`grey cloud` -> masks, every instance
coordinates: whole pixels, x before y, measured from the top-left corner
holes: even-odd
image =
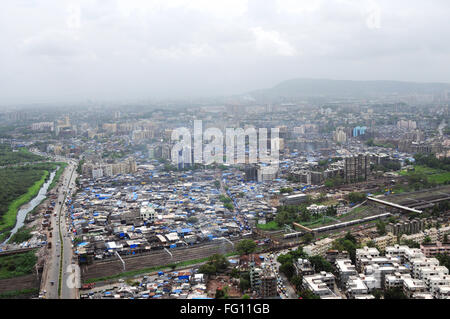
[[[32,97],[59,98],[58,92],[72,92],[63,96],[77,96],[81,98],[130,98],[174,96],[172,97],[238,93],[275,85],[280,81],[295,77],[301,77],[367,80],[373,79],[425,81],[450,81],[450,52],[448,15],[450,4],[447,0],[420,1],[416,0],[266,0],[229,0],[185,0],[89,0],[69,1],[63,0],[23,1],[4,1],[0,15],[0,104],[9,101],[32,101]]]

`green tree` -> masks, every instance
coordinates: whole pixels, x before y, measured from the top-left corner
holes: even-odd
[[[367,195],[359,192],[352,192],[347,195],[347,199],[352,203],[360,203],[366,200]]]
[[[311,233],[307,233],[303,236],[303,240],[305,244],[307,244],[311,243],[314,238],[314,237]]]
[[[215,298],[216,299],[226,299],[226,294],[223,289],[218,289],[220,288],[216,289]]]
[[[407,299],[407,297],[403,292],[402,288],[393,288],[385,290],[384,297],[384,299],[395,299],[393,300],[402,299]]]
[[[386,233],[386,225],[383,221],[379,220],[380,221],[377,221],[376,225],[377,231],[379,235],[385,235]]]
[[[283,273],[289,280],[295,273],[295,269],[292,263],[293,262],[288,262],[283,264],[279,267],[279,271]]]
[[[237,244],[236,248],[240,255],[245,255],[253,253],[256,249],[256,243],[252,240],[251,240],[246,239],[242,240]]]
[[[229,265],[229,262],[225,256],[221,254],[213,254],[209,259],[209,264],[212,264],[215,268],[217,272],[220,272],[226,270]]]
[[[296,275],[294,275],[290,280],[291,284],[295,287],[297,292],[302,290],[302,283],[303,279],[302,276]]]
[[[375,289],[372,293],[376,300],[377,299],[381,299],[383,296],[383,291],[379,289]]]
[[[298,294],[299,297],[303,299],[319,299],[321,298],[317,295],[316,295],[309,290],[305,289],[302,289]]]
[[[432,240],[430,236],[426,236],[423,241],[423,244],[429,244],[433,241]]]
[[[201,266],[200,267],[198,271],[199,273],[211,275],[211,274],[215,274],[217,270],[216,271],[216,267],[212,264],[211,264],[208,263]]]
[[[333,270],[333,268],[331,264],[321,256],[317,255],[309,258],[309,260],[311,263],[316,272],[326,271],[327,272],[332,272]]]
[[[250,287],[250,281],[242,277],[240,279],[239,285],[242,292],[243,292],[249,289]]]

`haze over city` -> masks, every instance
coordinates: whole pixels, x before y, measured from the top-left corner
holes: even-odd
[[[349,80],[393,80],[423,82],[450,82],[450,52],[448,15],[450,4],[447,0],[418,1],[348,0],[270,0],[266,1],[244,0],[217,1],[199,0],[183,1],[141,0],[93,1],[44,1],[18,0],[14,1],[2,1],[0,15],[0,105],[51,102],[68,102],[92,100],[136,100],[150,98],[182,98],[232,95],[272,87],[283,81],[298,78]]]

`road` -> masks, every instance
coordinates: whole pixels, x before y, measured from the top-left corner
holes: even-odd
[[[67,278],[69,274],[66,273],[67,265],[72,263],[72,256],[71,239],[68,235],[65,215],[66,211],[65,201],[70,189],[75,190],[76,168],[76,162],[69,160],[69,164],[61,176],[60,182],[58,186],[59,193],[55,202],[54,213],[51,217],[52,231],[52,238],[48,238],[52,243],[52,247],[49,252],[46,262],[42,279],[41,290],[47,292],[43,295],[48,299],[56,299],[60,298],[69,299],[73,299],[78,297],[78,292],[76,288],[71,289],[67,287]],[[61,294],[59,294],[60,271],[62,270],[61,287]],[[64,253],[61,259],[61,252]],[[63,240],[61,246],[61,237]]]
[[[265,258],[264,262],[268,264],[271,269],[276,273],[277,277],[277,289],[278,293],[282,299],[298,299],[295,289],[283,273],[279,272],[280,263],[278,263],[277,258],[280,254],[284,254],[288,253],[288,250],[284,250],[277,253],[271,253],[259,254]]]
[[[61,285],[62,283],[60,298],[65,299],[79,299],[79,293],[78,288],[75,284],[77,280],[79,282],[79,272],[76,272],[75,269],[69,267],[69,265],[75,264],[72,246],[72,240],[71,238],[72,234],[69,228],[70,222],[70,216],[65,206],[60,215],[61,221],[60,225],[64,248],[63,251],[62,276]],[[70,177],[68,177],[68,197],[71,197],[75,191],[76,187],[76,183],[75,183],[77,176],[76,170],[77,166],[76,163],[72,163],[70,170]],[[74,285],[70,287],[68,284],[71,278]],[[77,279],[74,275],[78,276]]]

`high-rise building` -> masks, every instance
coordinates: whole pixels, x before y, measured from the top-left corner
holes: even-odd
[[[360,136],[365,135],[367,128],[368,127],[358,127],[360,126],[353,128],[353,137],[357,137]]]
[[[271,271],[263,270],[262,274],[260,277],[260,294],[261,298],[272,298],[277,297],[277,279],[276,275],[272,272]]]
[[[348,183],[354,183],[360,181],[366,181],[369,174],[370,164],[369,158],[367,155],[359,154],[360,155],[345,158],[344,170],[345,182]]]
[[[344,129],[342,128],[337,128],[333,135],[334,141],[338,142],[339,143],[345,143],[347,140],[347,135]]]

